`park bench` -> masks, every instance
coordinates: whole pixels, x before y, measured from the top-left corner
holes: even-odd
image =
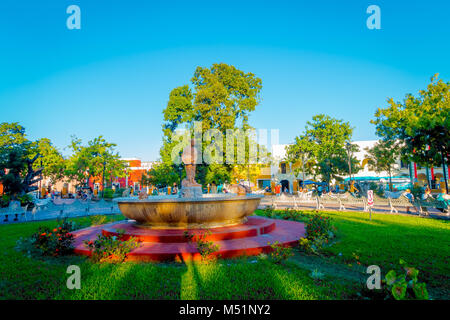
[[[362,207],[364,212],[368,211],[368,207],[366,198],[364,197],[355,197],[348,192],[346,192],[346,193],[338,195],[337,200],[339,204],[339,210],[341,211],[346,210],[346,205],[347,207],[349,206]]]
[[[271,201],[272,205],[274,209],[277,209],[279,205],[287,205],[287,206],[291,205],[295,207],[297,207],[296,203],[293,196],[282,194],[279,196],[272,196]]]
[[[343,206],[338,195],[335,195],[323,194],[319,197],[318,195],[316,198],[316,210],[325,209],[325,205],[335,205],[339,204],[340,209],[340,211]]]
[[[3,208],[1,212],[2,216],[5,216],[3,222],[8,222],[8,216],[14,214],[15,216],[14,221],[18,221],[20,214],[26,220],[27,220],[26,213],[27,213],[28,205],[24,206],[26,207],[21,207],[20,201],[19,201],[14,200],[9,202],[9,206],[7,208]]]
[[[415,204],[410,201],[404,196],[400,196],[402,197],[396,198],[398,199],[388,198],[388,204],[390,208],[390,213],[394,213],[392,212],[398,213],[398,211],[396,207],[402,207],[400,206],[409,207],[414,207],[418,213],[419,211]]]
[[[429,198],[424,200],[423,199],[417,200],[416,199],[415,204],[419,211],[419,214],[424,214],[422,213],[429,211],[426,209],[431,208],[435,208],[442,211],[443,212],[448,209],[448,208],[444,201],[438,200],[433,198]]]

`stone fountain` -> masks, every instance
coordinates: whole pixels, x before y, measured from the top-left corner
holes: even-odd
[[[192,140],[190,145],[184,148],[182,155],[182,160],[185,166],[186,174],[186,178],[182,181],[180,195],[157,196],[133,198],[120,198],[116,199],[119,207],[122,214],[128,218],[136,221],[138,225],[142,227],[161,228],[177,228],[220,227],[233,225],[243,223],[247,220],[247,216],[251,215],[259,205],[262,195],[250,194],[245,193],[245,189],[237,187],[238,193],[212,194],[203,194],[201,185],[195,181],[197,151]]]
[[[73,232],[75,239],[75,253],[83,255],[90,255],[91,251],[83,244],[85,240],[95,240],[99,234],[114,236],[133,237],[141,240],[141,246],[129,253],[128,259],[142,261],[163,261],[167,260],[184,261],[191,259],[201,259],[196,242],[201,237],[209,241],[213,241],[220,249],[212,254],[225,258],[229,258],[244,255],[255,255],[273,250],[269,244],[277,242],[285,246],[297,245],[299,237],[304,237],[305,231],[304,225],[300,222],[271,219],[252,215],[263,196],[248,193],[248,189],[240,185],[233,185],[229,189],[235,193],[217,194],[202,194],[201,186],[195,181],[195,173],[196,151],[193,142],[183,150],[182,158],[186,171],[186,177],[182,182],[180,195],[164,196],[149,196],[143,193],[137,198],[125,197],[116,199],[120,210],[129,220],[115,222],[104,225],[91,227]],[[206,227],[210,231],[205,233]]]

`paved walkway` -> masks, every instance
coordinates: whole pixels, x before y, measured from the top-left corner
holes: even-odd
[[[116,203],[100,200],[102,201],[88,203],[79,201],[69,205],[59,205],[49,204],[48,206],[37,209],[27,211],[26,214],[18,214],[17,220],[15,220],[16,216],[14,213],[8,213],[8,217],[6,222],[6,214],[4,211],[0,216],[0,224],[3,224],[32,221],[40,221],[66,217],[76,217],[111,214],[118,214],[120,211]]]
[[[428,217],[433,218],[446,220],[450,220],[450,213],[444,213],[434,208],[428,208],[429,215],[419,215],[419,214],[414,207],[410,207],[411,212],[409,214],[406,210],[406,207],[402,206],[395,207],[399,213],[390,213],[390,207],[383,205],[374,205],[371,210],[376,213],[393,214],[400,215]],[[297,203],[298,210],[316,210],[316,202],[314,201],[309,203],[301,202]],[[344,211],[351,211],[360,212],[364,210],[364,208],[360,206],[352,205],[348,205],[346,202]],[[269,206],[273,203],[271,197],[262,199],[258,209],[263,209],[267,206]],[[325,204],[325,209],[321,209],[321,211],[339,211],[339,207],[338,203],[334,204]],[[294,204],[279,203],[281,204],[277,204],[277,209],[294,208]]]
[[[17,222],[14,219],[16,214],[8,214],[8,221],[5,221],[5,213],[0,214],[0,224],[31,221],[38,221],[55,219],[59,217],[78,217],[102,214],[120,214],[120,211],[116,203],[101,200],[97,202],[83,203],[79,201],[73,204],[67,205],[50,205],[37,210],[33,210],[27,211],[26,215],[19,214]],[[398,213],[390,213],[390,206],[376,205],[372,208],[373,212],[379,213],[414,216],[419,216],[418,212],[412,207],[412,212],[407,213],[405,206],[397,206]],[[423,215],[420,217],[428,217],[438,219],[450,220],[450,214],[441,212],[434,208],[428,208],[429,216]],[[312,201],[308,203],[302,202],[296,204],[299,210],[316,210],[316,202]],[[345,211],[352,211],[359,212],[363,211],[363,207],[355,205],[351,205],[345,204]],[[259,209],[263,209],[272,204],[271,198],[265,196],[261,201]],[[339,205],[337,204],[326,204],[324,211],[339,211]],[[277,209],[294,208],[294,204],[277,203]]]

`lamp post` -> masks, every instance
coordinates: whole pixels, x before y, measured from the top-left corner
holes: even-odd
[[[106,162],[104,159],[103,166],[102,181],[102,198],[104,198],[104,192],[105,180],[104,182],[105,170]]]
[[[347,141],[346,146],[348,157],[349,174],[349,183],[351,182],[351,178],[352,174],[351,169],[351,156],[350,154],[351,150],[351,146],[350,142]]]
[[[305,170],[304,168],[305,156],[303,152],[301,156],[302,166],[302,177],[303,181],[302,184],[302,188],[304,188],[305,176]]]
[[[43,164],[42,163],[42,158],[40,161],[40,166],[41,170],[40,175],[39,185],[38,198],[41,199],[42,197],[42,178],[43,180],[42,168]]]

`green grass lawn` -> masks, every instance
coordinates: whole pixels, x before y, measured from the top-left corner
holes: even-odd
[[[449,287],[450,225],[447,221],[380,214],[374,214],[371,222],[366,213],[343,212],[323,213],[333,218],[337,230],[338,242],[326,250],[324,257],[314,257],[299,253],[281,264],[275,264],[263,256],[218,261],[210,264],[192,263],[144,263],[128,262],[121,264],[94,264],[84,257],[72,256],[56,258],[41,258],[29,256],[15,249],[16,241],[22,237],[29,237],[40,226],[56,227],[57,221],[36,222],[4,225],[0,226],[0,241],[2,248],[0,255],[0,299],[7,299],[345,299],[354,298],[359,287],[358,278],[364,278],[365,267],[372,264],[379,264],[384,275],[389,269],[399,267],[399,258],[403,259],[420,270],[419,278],[427,282],[432,297],[449,299]],[[66,289],[66,267],[72,263],[81,267],[81,290]],[[327,276],[322,280],[313,279],[310,275],[312,269],[320,269]],[[90,218],[75,218],[76,222],[86,226],[90,224]],[[118,216],[108,216],[109,221],[123,218]]]

